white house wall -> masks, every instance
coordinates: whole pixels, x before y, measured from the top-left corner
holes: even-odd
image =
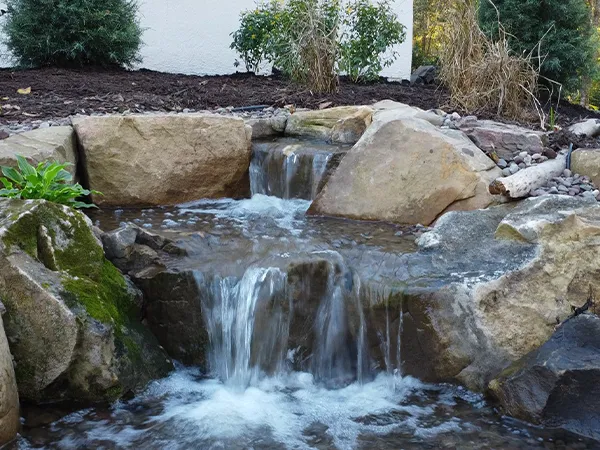
[[[256,4],[254,0],[140,0],[140,15],[141,25],[145,29],[143,37],[144,45],[141,50],[143,61],[140,67],[159,71],[203,75],[226,74],[235,72],[234,61],[238,58],[235,52],[229,48],[231,41],[231,33],[239,26],[239,15],[244,10],[253,8]],[[385,69],[381,75],[396,79],[406,78],[410,77],[412,30],[412,0],[394,0],[393,6],[400,20],[407,28],[407,41],[396,48],[399,56],[394,65]],[[0,63],[4,67],[10,66],[11,62],[4,51]],[[244,70],[242,65],[239,70]]]

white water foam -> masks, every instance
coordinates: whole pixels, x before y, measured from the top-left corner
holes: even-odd
[[[235,200],[228,199],[220,200],[203,200],[180,205],[180,214],[209,214],[219,218],[232,220],[242,224],[250,220],[264,220],[271,219],[280,228],[288,230],[294,234],[300,233],[304,220],[305,214],[312,202],[298,199],[288,200],[256,193],[251,199]]]
[[[410,395],[426,386],[411,377],[397,378],[381,373],[374,381],[364,384],[355,383],[341,389],[329,390],[315,383],[311,374],[297,372],[272,378],[266,378],[242,391],[232,389],[219,381],[199,379],[199,373],[190,369],[180,369],[166,379],[153,383],[147,391],[127,405],[117,404],[114,409],[111,422],[104,420],[89,421],[81,411],[61,420],[61,426],[68,424],[77,431],[59,442],[60,449],[81,448],[82,444],[112,443],[120,448],[169,449],[175,450],[192,448],[223,449],[271,448],[302,449],[325,448],[311,444],[311,430],[320,429],[320,440],[326,439],[332,443],[327,448],[350,450],[356,448],[361,435],[381,435],[396,431],[408,432],[416,436],[428,436],[462,430],[459,419],[449,418],[446,422],[432,426],[423,426],[422,421],[433,413],[433,407],[401,403]],[[158,403],[162,405],[158,413],[147,417],[143,424],[131,424],[132,418],[143,410],[143,406]],[[85,430],[78,429],[77,424],[85,424]]]

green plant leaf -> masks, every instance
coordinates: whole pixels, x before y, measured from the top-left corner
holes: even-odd
[[[27,162],[27,161],[24,157],[20,155],[16,155],[18,166],[21,172],[25,177],[32,176],[37,176],[37,172],[35,168]]]
[[[4,165],[1,169],[1,170],[4,176],[16,183],[21,185],[24,181],[24,180],[20,173],[18,172],[13,168],[9,167],[4,167]]]

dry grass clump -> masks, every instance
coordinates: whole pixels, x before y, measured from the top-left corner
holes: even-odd
[[[337,49],[336,37],[337,33],[337,28],[330,29],[325,22],[324,18],[315,9],[307,12],[305,23],[299,24],[298,57],[299,64],[295,65],[295,78],[305,84],[311,91],[330,93],[336,91],[338,86],[338,76],[336,71]]]
[[[480,28],[477,18],[478,13],[476,0],[454,0],[446,18],[442,36],[441,64],[440,77],[449,90],[453,106],[471,112],[486,109],[495,109],[497,114],[514,120],[530,118],[532,109],[537,111],[541,121],[544,122],[543,113],[534,94],[537,89],[539,74],[534,65],[532,55],[515,55],[510,51],[506,33],[500,24],[499,39],[493,42]]]

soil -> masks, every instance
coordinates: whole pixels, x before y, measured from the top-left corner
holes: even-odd
[[[185,109],[200,110],[261,105],[280,107],[291,104],[300,107],[313,109],[323,106],[370,104],[379,100],[390,99],[425,109],[441,108],[448,112],[455,111],[450,107],[448,93],[439,86],[408,86],[401,83],[381,81],[368,84],[354,84],[342,78],[338,92],[331,94],[317,94],[277,76],[265,77],[241,73],[225,76],[195,76],[162,73],[145,70],[134,71],[95,69],[76,70],[44,68],[19,71],[8,69],[0,70],[0,94],[2,109],[0,113],[0,123],[20,121],[44,120],[72,115],[108,112],[181,111]],[[600,118],[600,113],[563,101],[558,108],[558,124],[562,126],[587,118]],[[487,111],[477,111],[478,117],[506,121]],[[532,120],[521,124],[530,127],[539,127],[539,119],[532,114]],[[18,94],[17,89],[31,87],[31,93],[27,95]],[[547,109],[551,103],[544,101]]]

